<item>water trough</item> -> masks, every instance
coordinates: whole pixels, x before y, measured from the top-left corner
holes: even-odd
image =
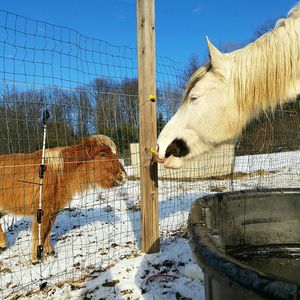
[[[205,272],[205,288],[206,300],[232,300],[291,299],[300,299],[300,189],[270,189],[257,191],[251,190],[211,195],[196,200],[193,205],[189,216],[188,229],[192,251],[198,263]]]

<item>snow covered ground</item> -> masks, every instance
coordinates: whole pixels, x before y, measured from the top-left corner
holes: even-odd
[[[235,164],[236,177],[230,178],[186,182],[174,181],[159,181],[159,204],[160,230],[162,237],[160,253],[149,255],[142,254],[139,249],[140,231],[139,182],[130,180],[123,186],[108,190],[91,190],[83,195],[78,195],[59,215],[53,228],[51,239],[55,249],[55,256],[47,258],[40,264],[32,266],[30,262],[31,240],[31,224],[30,219],[7,216],[1,221],[6,231],[9,247],[0,254],[0,298],[11,298],[15,295],[21,295],[23,299],[184,299],[204,299],[203,274],[193,259],[184,231],[188,215],[192,202],[204,195],[211,193],[244,189],[272,187],[299,187],[300,151],[283,153],[237,157]],[[45,286],[43,290],[39,292],[39,286]]]
[[[193,260],[190,248],[186,239],[177,237],[164,242],[160,253],[148,255],[137,254],[133,257],[120,260],[119,262],[108,267],[108,270],[104,272],[95,272],[85,283],[83,287],[64,283],[63,287],[52,287],[49,292],[40,293],[31,297],[31,299],[112,299],[204,299],[203,279],[204,275],[199,267]]]

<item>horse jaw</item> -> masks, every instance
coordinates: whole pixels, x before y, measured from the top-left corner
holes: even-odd
[[[180,158],[176,157],[175,158],[172,154],[171,156],[165,159],[163,163],[163,164],[165,168],[174,169],[179,169],[183,167],[184,165],[184,160]]]

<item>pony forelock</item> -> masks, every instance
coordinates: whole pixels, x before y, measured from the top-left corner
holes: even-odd
[[[111,150],[115,155],[117,152],[117,147],[115,143],[114,143],[112,139],[104,135],[95,135],[88,138],[92,141],[94,141],[98,144],[96,145],[105,145],[111,148]]]

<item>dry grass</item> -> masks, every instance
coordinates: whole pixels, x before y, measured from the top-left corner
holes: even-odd
[[[246,173],[248,172],[239,172],[231,173],[223,175],[219,175],[206,177],[192,178],[177,178],[159,177],[158,179],[162,181],[173,181],[192,182],[204,180],[226,180],[231,179],[229,180],[236,179],[247,179],[252,178],[258,176],[268,176],[272,174],[278,173],[280,171],[274,170],[270,171],[262,170],[255,170],[257,171]],[[128,179],[133,181],[140,180],[140,178],[135,176],[129,176]]]

